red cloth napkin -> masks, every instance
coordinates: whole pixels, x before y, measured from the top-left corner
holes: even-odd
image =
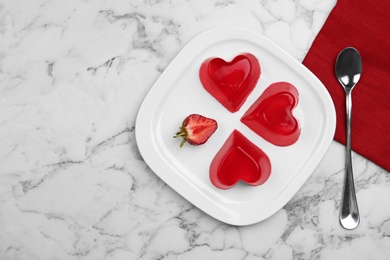
[[[390,172],[390,12],[390,0],[338,0],[338,1],[313,43],[302,63],[315,74],[327,88],[333,100],[337,113],[336,131],[334,139],[342,144],[346,144],[345,123],[345,94],[335,75],[335,61],[340,51],[346,47],[355,47],[359,52],[363,61],[361,78],[352,93],[352,149],[356,152]]]

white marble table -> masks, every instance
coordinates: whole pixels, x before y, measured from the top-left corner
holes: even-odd
[[[193,37],[207,29],[221,25],[236,25],[246,27],[266,36],[301,62],[336,1],[335,0],[217,1],[198,0],[178,1],[146,0],[108,1],[0,0],[0,259],[333,259],[390,259],[390,174],[357,154],[353,155],[356,186],[361,215],[361,224],[356,230],[348,231],[340,227],[338,216],[344,172],[344,146],[333,141],[325,157],[305,184],[288,204],[271,217],[257,224],[241,227],[227,225],[208,216],[179,195],[154,174],[140,156],[134,134],[136,116],[140,105],[148,91],[174,57]]]

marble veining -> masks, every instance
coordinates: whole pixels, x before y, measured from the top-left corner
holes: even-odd
[[[335,4],[336,0],[251,0],[247,1],[227,0],[179,0],[62,1],[52,0],[14,1],[0,0],[0,259],[296,259],[390,259],[390,174],[357,154],[353,154],[356,187],[362,224],[354,231],[346,231],[337,223],[344,172],[344,147],[334,141],[327,154],[309,179],[289,203],[271,217],[257,224],[241,227],[232,226],[219,222],[190,204],[155,175],[141,157],[135,139],[135,121],[139,107],[150,88],[179,51],[196,35],[207,29],[222,25],[238,25],[257,31],[273,41],[298,60],[302,61],[312,42]]]

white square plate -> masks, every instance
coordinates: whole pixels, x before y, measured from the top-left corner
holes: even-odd
[[[140,108],[136,123],[136,138],[139,149],[146,163],[162,180],[197,207],[218,220],[234,225],[248,225],[264,220],[282,208],[301,187],[314,170],[325,154],[334,136],[336,120],[334,105],[330,96],[323,84],[303,65],[267,39],[256,33],[242,28],[229,26],[215,28],[202,33],[193,39],[174,59],[165,70],[147,95]],[[269,85],[280,81],[286,81],[293,84],[299,92],[299,102],[292,114],[300,121],[301,129],[300,139],[294,144],[286,147],[278,147],[264,140],[239,121],[245,112]],[[217,189],[211,182],[209,176],[209,168],[211,161],[234,129],[238,130],[265,152],[270,158],[272,169],[270,178],[262,186],[251,186],[241,183],[228,190]],[[239,111],[233,114],[227,110],[203,88],[199,78],[199,69],[204,60],[210,57],[219,57],[227,61],[244,52],[248,52],[256,56],[261,66],[261,76],[255,88]],[[218,122],[218,129],[205,144],[198,146],[185,145],[181,149],[179,145],[181,140],[173,138],[185,117],[194,112],[214,119]]]

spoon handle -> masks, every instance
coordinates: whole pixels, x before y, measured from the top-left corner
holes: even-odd
[[[346,133],[347,137],[346,148],[346,171],[344,184],[342,204],[340,214],[340,222],[342,226],[346,229],[352,229],[356,228],[359,224],[360,220],[357,202],[354,185],[353,172],[352,166],[351,145],[351,130],[352,108],[352,90],[347,88],[346,93]]]

